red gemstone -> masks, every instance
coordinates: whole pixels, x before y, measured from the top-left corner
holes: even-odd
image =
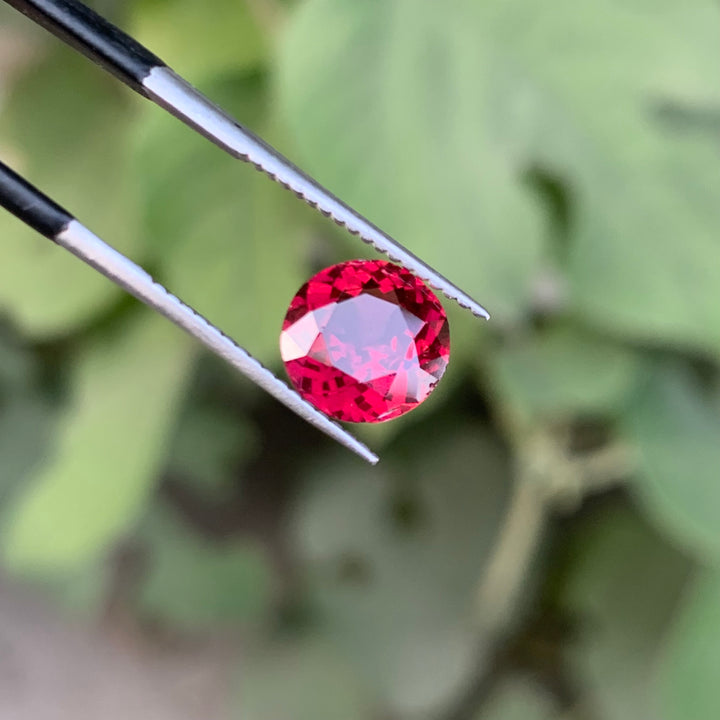
[[[434,293],[420,280],[403,268],[386,261],[353,260],[334,265],[318,273],[305,284],[293,298],[284,321],[280,340],[281,354],[291,381],[300,394],[324,413],[339,420],[354,422],[381,422],[402,415],[423,401],[431,392],[444,372],[449,360],[449,332],[446,314]]]

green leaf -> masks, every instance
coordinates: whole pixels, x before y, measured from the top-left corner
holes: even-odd
[[[303,267],[305,225],[302,204],[252,168],[228,157],[188,131],[171,118],[152,117],[141,129],[139,156],[145,190],[148,238],[165,265],[165,278],[177,294],[254,353],[270,353],[276,358],[280,327],[291,297],[306,278]],[[208,94],[254,129],[262,131],[268,126],[263,84],[258,77],[240,78],[234,76],[208,84]]]
[[[580,220],[571,262],[572,293],[579,311],[595,324],[609,330],[652,341],[658,340],[717,352],[720,347],[720,306],[712,300],[712,289],[720,280],[720,248],[717,243],[717,232],[720,227],[718,182],[707,165],[710,155],[704,142],[694,139],[685,151],[672,147],[677,156],[670,157],[665,145],[679,141],[659,135],[654,142],[658,145],[643,156],[627,159],[634,165],[601,188],[593,189],[595,203]]]
[[[645,506],[661,527],[684,545],[701,555],[717,558],[720,554],[720,484],[717,477],[720,464],[720,406],[716,395],[707,394],[680,366],[660,367],[649,371],[641,390],[628,405],[625,431],[639,449],[641,468],[636,487]]]
[[[246,0],[205,0],[201,3],[191,0],[169,0],[162,2],[147,1],[134,3],[132,22],[134,36],[186,78],[197,79],[212,72],[241,69],[258,65],[263,61],[267,51],[267,42],[248,7]]]
[[[175,418],[176,406],[191,357],[187,338],[162,318],[144,312],[134,323],[116,336],[100,340],[79,358],[75,367],[69,406],[61,419],[56,452],[43,463],[16,506],[9,520],[3,548],[6,561],[13,569],[24,571],[50,571],[73,568],[100,557],[111,543],[133,523],[142,511],[165,455],[168,435]]]
[[[139,601],[140,610],[152,617],[185,629],[195,629],[232,623],[250,623],[262,620],[270,609],[274,593],[274,577],[268,561],[261,550],[250,543],[241,541],[214,543],[202,538],[176,520],[169,512],[152,513],[144,534],[148,540],[148,574],[142,585]]]
[[[342,657],[330,646],[320,640],[308,638],[269,648],[260,653],[256,652],[241,662],[237,687],[237,717],[247,720],[356,720],[369,720],[376,717],[366,690]]]
[[[705,720],[720,716],[720,688],[717,681],[717,670],[720,665],[720,575],[715,571],[708,571],[701,576],[690,594],[670,637],[657,687],[664,711],[662,720]]]
[[[476,426],[463,429],[451,428],[439,436],[437,431],[413,445],[412,453],[399,452],[397,461],[386,460],[385,470],[368,470],[345,456],[331,462],[327,457],[314,469],[312,486],[297,505],[297,552],[305,562],[320,615],[320,629],[360,671],[363,678],[395,713],[439,710],[473,673],[476,645],[473,621],[474,590],[505,506],[508,469],[498,448]],[[392,483],[391,477],[408,479]]]
[[[0,117],[0,144],[9,149],[16,169],[120,251],[136,256],[139,249],[133,186],[129,172],[128,153],[130,105],[115,84],[84,59],[65,49],[53,53],[17,78]],[[4,258],[0,266],[0,309],[7,311],[32,335],[43,336],[65,333],[86,323],[116,300],[120,292],[114,285],[65,251],[24,226],[7,212],[0,214],[0,232]]]
[[[673,619],[689,568],[688,561],[656,534],[633,512],[624,506],[610,506],[595,512],[580,530],[565,540],[565,546],[572,549],[571,562],[560,599],[566,613],[574,622],[573,640],[566,657],[585,707],[594,708],[596,717],[606,720],[655,720],[662,717],[655,692],[656,672],[665,633]]]
[[[664,105],[692,110],[716,107],[720,92],[705,68],[720,64],[720,12],[712,0],[617,3],[613,0],[561,0],[548,6],[528,0],[455,0],[449,3],[418,3],[408,0],[357,3],[352,0],[307,0],[291,20],[280,55],[279,104],[307,163],[320,179],[485,302],[500,320],[524,309],[537,268],[545,219],[536,213],[526,173],[539,167],[567,186],[573,202],[567,269],[571,304],[587,319],[617,333],[720,349],[720,305],[714,300],[720,280],[720,178],[716,171],[713,135],[669,127],[658,112]]]
[[[623,405],[627,394],[636,378],[637,368],[636,358],[632,352],[616,343],[583,331],[567,327],[560,327],[514,342],[511,338],[502,346],[492,361],[502,400],[508,402],[523,417],[529,419],[566,419],[578,414],[603,415],[614,412]]]

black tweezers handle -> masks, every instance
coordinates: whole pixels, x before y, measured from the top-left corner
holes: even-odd
[[[142,83],[154,67],[165,65],[161,60],[129,36],[84,5],[74,0],[5,0],[8,4],[14,7],[64,41],[71,45],[142,94],[146,94]]]
[[[0,161],[0,206],[4,207],[25,223],[47,238],[53,240],[65,230],[73,218],[69,213],[50,199]]]

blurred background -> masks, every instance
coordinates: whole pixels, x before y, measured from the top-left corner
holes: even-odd
[[[422,408],[387,425],[351,428],[383,458],[375,469],[341,450],[81,263],[0,212],[0,718],[11,720],[115,720],[713,720],[720,717],[720,280],[720,9],[715,1],[499,0],[99,0],[94,5],[338,194],[485,304],[494,317],[487,325],[450,306],[453,357],[442,384]],[[280,374],[279,327],[292,294],[314,271],[343,259],[369,255],[367,249],[247,166],[237,163],[3,5],[0,9],[0,157],[76,214],[84,224],[144,266]]]

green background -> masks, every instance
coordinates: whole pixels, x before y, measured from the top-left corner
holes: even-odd
[[[149,643],[161,631],[182,641],[226,637],[232,678],[224,692],[229,715],[246,720],[586,720],[714,720],[720,716],[720,88],[720,8],[710,0],[557,0],[547,4],[524,0],[104,0],[94,5],[328,187],[484,304],[494,316],[488,325],[447,304],[452,330],[452,361],[441,386],[420,410],[386,425],[350,428],[382,456],[375,469],[336,447],[104,279],[3,212],[0,216],[0,543],[3,571],[34,589],[80,625],[105,625],[112,607]],[[4,6],[0,10],[0,155],[112,245],[132,257],[279,374],[278,328],[291,296],[316,269],[371,252],[249,167],[236,162]]]

